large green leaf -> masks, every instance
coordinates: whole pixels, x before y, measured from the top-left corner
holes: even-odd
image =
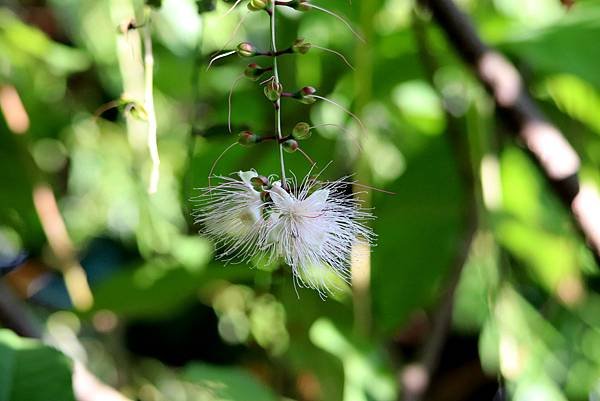
[[[597,44],[600,33],[600,8],[597,2],[590,2],[581,4],[558,23],[547,28],[535,31],[530,31],[525,35],[513,38],[502,45],[503,49],[527,62],[529,67],[535,72],[544,74],[561,73],[568,73],[576,75],[600,88],[600,48]]]
[[[71,364],[67,357],[55,349],[47,346],[36,340],[22,339],[9,330],[0,330],[0,401],[74,401],[71,378]]]
[[[198,384],[207,390],[206,401],[275,401],[277,399],[270,390],[263,385],[247,372],[237,368],[212,366],[205,364],[192,364],[187,367],[183,373],[184,380]]]

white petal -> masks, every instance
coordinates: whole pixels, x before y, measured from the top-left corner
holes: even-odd
[[[294,199],[286,190],[282,188],[280,182],[275,182],[272,187],[269,191],[271,195],[271,198],[276,207],[281,208],[288,208],[294,203]]]

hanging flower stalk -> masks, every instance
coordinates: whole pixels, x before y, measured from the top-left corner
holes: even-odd
[[[270,50],[258,50],[252,43],[242,42],[236,48],[217,55],[209,63],[209,68],[215,60],[235,54],[245,58],[267,56],[272,58],[272,66],[263,67],[255,63],[249,63],[242,75],[253,81],[262,81],[265,96],[274,106],[274,135],[260,135],[248,130],[239,133],[236,144],[247,147],[269,142],[277,143],[280,166],[279,176],[263,176],[252,170],[239,172],[227,177],[217,177],[220,182],[214,186],[210,185],[210,179],[216,163],[233,145],[218,157],[209,174],[209,186],[203,189],[197,199],[199,206],[195,212],[195,222],[201,226],[201,232],[216,243],[219,258],[226,261],[249,261],[257,258],[267,262],[281,260],[291,267],[295,284],[316,288],[322,296],[336,288],[331,278],[331,272],[349,283],[351,258],[357,256],[353,249],[369,249],[355,246],[373,243],[375,235],[365,222],[373,218],[370,211],[363,209],[360,202],[350,190],[353,183],[345,179],[329,182],[307,175],[299,184],[293,175],[288,179],[285,164],[285,153],[299,152],[307,158],[314,168],[315,163],[300,147],[299,142],[309,139],[315,127],[305,122],[296,123],[290,134],[285,135],[282,128],[282,98],[310,105],[326,98],[316,95],[317,90],[309,86],[290,92],[286,91],[280,79],[278,58],[287,54],[305,55],[312,47],[333,52],[351,67],[347,59],[336,51],[312,45],[303,39],[297,39],[287,48],[277,49],[277,7],[288,7],[301,11],[321,9],[303,0],[298,1],[250,0],[247,5],[249,10],[267,12],[270,22]],[[229,11],[240,4],[237,0]],[[228,102],[230,108],[232,88]]]

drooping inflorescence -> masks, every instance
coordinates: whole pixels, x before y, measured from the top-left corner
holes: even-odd
[[[282,127],[282,100],[292,100],[309,105],[321,100],[333,103],[361,123],[356,116],[327,98],[317,95],[317,90],[310,86],[290,91],[282,84],[279,74],[278,57],[289,54],[304,55],[313,48],[329,51],[340,57],[348,66],[353,67],[343,55],[333,50],[314,45],[302,38],[295,39],[288,47],[277,49],[277,7],[287,7],[299,11],[319,10],[339,18],[358,38],[362,39],[343,18],[306,0],[250,0],[247,5],[250,11],[264,11],[269,17],[271,45],[269,49],[260,49],[250,42],[242,42],[233,49],[219,53],[210,60],[208,68],[217,60],[235,54],[243,58],[266,56],[272,58],[272,65],[262,66],[254,62],[247,65],[242,76],[263,86],[264,96],[274,105],[274,133],[261,135],[249,130],[238,133],[236,143],[227,148],[225,152],[237,144],[247,147],[268,142],[277,143],[281,174],[267,177],[260,175],[254,170],[238,172],[233,176],[217,178],[221,181],[214,186],[210,184],[215,165],[223,155],[218,157],[209,174],[209,184],[197,198],[199,205],[195,212],[195,222],[201,226],[201,232],[216,243],[218,257],[227,261],[247,261],[257,258],[267,262],[282,261],[291,267],[295,283],[315,288],[323,295],[335,288],[335,282],[331,280],[332,273],[349,283],[351,258],[356,257],[355,249],[370,249],[367,245],[372,243],[375,234],[363,222],[373,218],[351,191],[353,183],[344,179],[331,182],[323,181],[308,174],[299,184],[293,175],[289,179],[285,166],[285,153],[301,152],[314,168],[315,163],[300,147],[299,142],[309,139],[315,127],[306,122],[297,122],[286,136]],[[231,98],[235,83],[229,95],[229,128],[231,133]],[[236,0],[230,11],[243,1]]]

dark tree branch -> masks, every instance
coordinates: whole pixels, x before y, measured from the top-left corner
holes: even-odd
[[[433,16],[464,61],[472,67],[477,77],[484,85],[495,101],[498,116],[511,132],[515,133],[535,159],[555,192],[566,206],[570,209],[576,223],[600,266],[600,196],[596,188],[588,185],[581,185],[578,177],[580,160],[577,154],[559,130],[546,120],[528,93],[519,72],[505,57],[487,47],[480,39],[470,19],[450,0],[419,0],[431,10]]]
[[[406,366],[401,374],[402,396],[402,401],[418,401],[422,400],[428,389],[433,375],[437,369],[442,352],[450,329],[455,293],[458,286],[463,269],[469,255],[472,243],[478,226],[477,199],[477,180],[472,165],[468,139],[460,125],[460,121],[449,112],[446,106],[445,111],[448,135],[452,145],[459,174],[465,189],[464,193],[466,197],[462,212],[464,225],[461,239],[451,266],[444,292],[439,301],[438,306],[432,320],[432,329],[419,353],[419,360]],[[416,12],[413,16],[413,30],[422,66],[429,82],[435,89],[434,74],[438,67],[437,62],[429,48],[429,44],[423,24]]]

